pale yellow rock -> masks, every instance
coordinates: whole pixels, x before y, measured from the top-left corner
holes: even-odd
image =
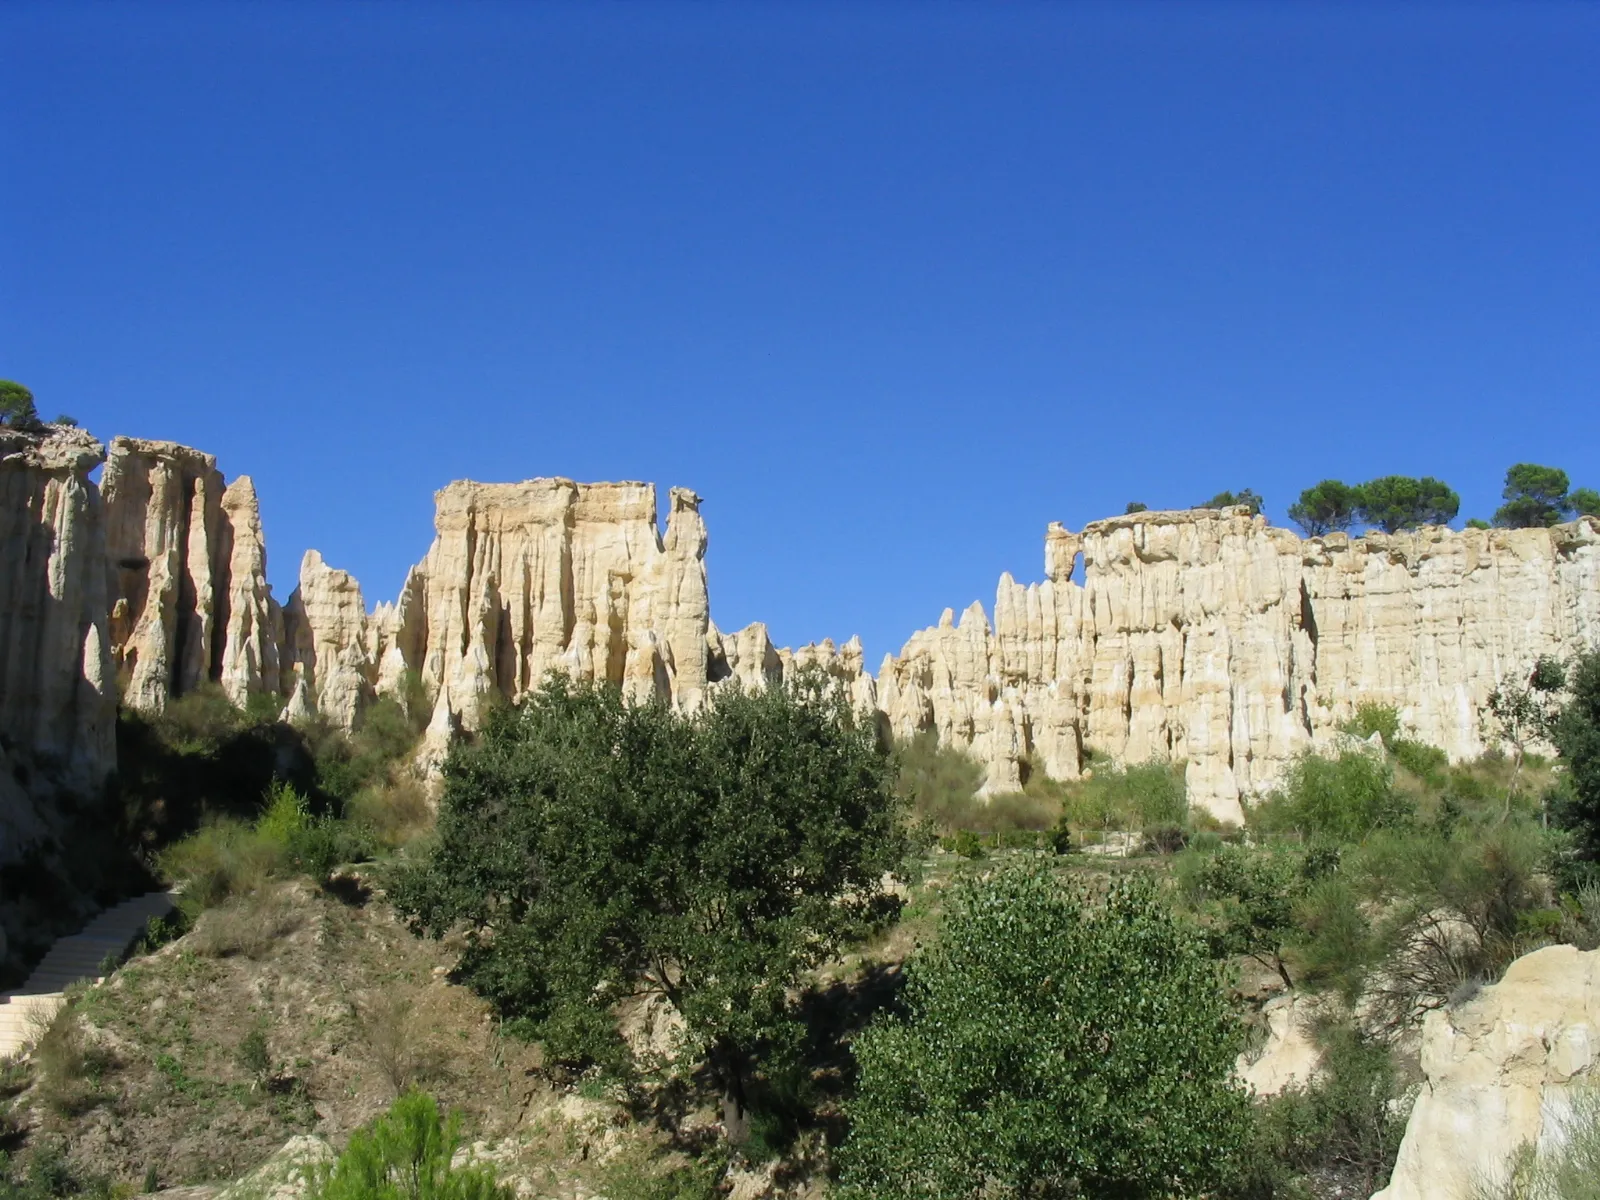
[[[115,767],[115,685],[110,649],[103,509],[88,473],[105,458],[104,446],[82,430],[54,427],[41,435],[0,428],[0,735],[6,743],[0,754],[0,864],[12,862],[50,829],[59,793],[97,794]]]
[[[1314,997],[1303,995],[1281,995],[1268,1002],[1263,1009],[1267,1030],[1266,1043],[1254,1055],[1241,1055],[1236,1065],[1236,1074],[1257,1096],[1276,1096],[1288,1088],[1303,1088],[1311,1082],[1321,1064],[1321,1054],[1315,1042],[1313,1026],[1318,1005]]]
[[[101,484],[106,516],[106,546],[112,577],[112,644],[125,702],[136,708],[160,712],[169,697],[189,691],[212,676],[213,633],[218,600],[215,576],[221,551],[223,479],[212,456],[177,443],[113,437]]]
[[[225,488],[221,503],[223,517],[219,560],[228,565],[217,618],[221,633],[221,648],[217,664],[218,680],[231,701],[242,707],[253,693],[277,694],[280,690],[280,648],[284,639],[282,610],[272,596],[266,576],[266,553],[255,489],[249,476],[242,476]]]
[[[1565,656],[1600,644],[1600,522],[1590,517],[1547,530],[1446,530],[1304,540],[1237,509],[1137,513],[1092,523],[1079,535],[1053,524],[1046,534],[1045,581],[1025,586],[1001,576],[992,630],[976,603],[957,624],[948,610],[938,626],[915,634],[879,671],[876,691],[891,728],[903,738],[929,728],[987,766],[986,792],[1015,789],[1033,767],[1067,780],[1079,774],[1087,748],[1123,762],[1184,760],[1190,800],[1224,820],[1242,821],[1241,800],[1274,787],[1297,752],[1329,742],[1360,701],[1394,704],[1409,735],[1439,746],[1457,761],[1486,749],[1481,718],[1490,691],[1506,676],[1525,673],[1541,654]],[[1082,555],[1082,583],[1072,579]]]
[[[298,586],[283,611],[285,652],[305,684],[314,709],[342,728],[351,728],[371,696],[376,671],[367,646],[367,614],[359,585],[349,573],[328,566],[316,550],[308,550],[302,560]]]
[[[1424,1025],[1421,1052],[1425,1081],[1409,1119],[1390,1184],[1373,1200],[1470,1200],[1477,1185],[1501,1177],[1512,1154],[1525,1142],[1547,1151],[1562,1137],[1562,1117],[1569,1112],[1573,1089],[1600,1086],[1600,951],[1583,952],[1565,945],[1546,947],[1515,961],[1500,981],[1457,1008],[1429,1013]]]

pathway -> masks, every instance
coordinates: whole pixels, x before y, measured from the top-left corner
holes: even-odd
[[[99,914],[80,933],[59,939],[46,954],[22,988],[0,995],[0,1061],[17,1053],[31,1040],[39,1026],[31,1014],[40,1013],[38,1021],[52,1017],[62,1004],[64,990],[76,980],[100,981],[102,965],[110,954],[119,960],[134,940],[144,932],[151,917],[164,916],[175,906],[176,893],[164,891],[137,896]]]

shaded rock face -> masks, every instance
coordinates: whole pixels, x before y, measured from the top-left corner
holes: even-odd
[[[110,614],[115,663],[126,703],[144,711],[161,711],[169,697],[184,694],[207,680],[218,682],[237,704],[255,692],[276,692],[280,687],[278,658],[282,617],[266,583],[265,549],[255,491],[247,476],[226,487],[212,456],[174,443],[114,437],[102,481],[112,605]]]
[[[1571,945],[1544,947],[1514,962],[1500,981],[1463,1005],[1427,1015],[1420,1050],[1425,1081],[1409,1119],[1390,1183],[1374,1200],[1471,1200],[1477,1185],[1503,1178],[1511,1155],[1526,1142],[1547,1153],[1563,1141],[1575,1089],[1600,1085],[1600,951],[1581,952]]]
[[[81,430],[60,428],[43,435],[0,429],[0,865],[16,861],[35,843],[51,834],[53,801],[59,793],[97,794],[115,767],[115,694],[108,625],[103,514],[97,490],[86,476],[105,456],[104,446]]]
[[[1025,586],[1001,576],[992,627],[979,604],[913,636],[899,656],[885,660],[877,680],[878,702],[899,735],[932,728],[945,743],[969,749],[988,768],[988,791],[1015,789],[1035,766],[1058,778],[1076,778],[1088,746],[1121,761],[1184,759],[1190,798],[1225,820],[1241,820],[1240,798],[1273,785],[1294,753],[1328,739],[1361,701],[1393,704],[1408,731],[1459,759],[1484,750],[1480,717],[1491,689],[1507,675],[1525,674],[1541,654],[1565,655],[1600,643],[1600,522],[1590,517],[1552,529],[1468,531],[1429,528],[1406,534],[1303,539],[1238,509],[1139,513],[1090,524],[1080,535],[1052,525],[1046,539],[1046,580]],[[1081,556],[1083,582],[1071,578]]]

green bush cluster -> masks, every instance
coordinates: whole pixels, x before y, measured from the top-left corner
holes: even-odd
[[[441,1118],[436,1101],[424,1092],[407,1092],[369,1127],[353,1134],[346,1149],[332,1163],[312,1168],[308,1200],[512,1200],[515,1194],[510,1187],[499,1183],[488,1167],[453,1164],[462,1143],[460,1115]]]

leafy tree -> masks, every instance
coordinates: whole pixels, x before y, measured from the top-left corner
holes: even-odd
[[[626,704],[617,690],[551,675],[538,692],[515,708],[494,711],[476,741],[455,746],[446,762],[435,849],[427,860],[401,873],[390,894],[415,927],[438,937],[461,921],[469,928],[459,974],[507,1016],[521,1021],[557,1059],[622,1062],[612,1007],[627,995],[661,996],[683,1019],[688,1049],[703,1052],[722,1091],[728,1136],[744,1139],[756,1064],[785,1061],[800,1039],[786,995],[800,973],[874,926],[899,905],[883,888],[884,874],[900,867],[908,844],[889,760],[839,689],[813,671],[784,688],[720,691],[692,717],[658,704]]]
[[[1460,504],[1459,496],[1444,483],[1431,477],[1414,478],[1394,475],[1370,481],[1359,486],[1356,509],[1360,520],[1389,534],[1428,524],[1446,525],[1457,516]]]
[[[1319,536],[1332,531],[1347,530],[1355,520],[1359,497],[1358,490],[1337,480],[1326,479],[1302,492],[1298,500],[1288,509],[1288,515],[1309,536]]]
[[[1590,488],[1575,488],[1569,494],[1568,499],[1571,510],[1577,515],[1600,516],[1600,491]]]
[[[1507,470],[1502,496],[1505,502],[1495,513],[1494,524],[1504,528],[1532,528],[1547,527],[1557,524],[1570,509],[1568,496],[1569,478],[1564,470],[1527,463],[1518,463]]]
[[[358,1130],[336,1161],[312,1167],[308,1200],[514,1200],[514,1189],[498,1183],[490,1170],[484,1167],[456,1166],[451,1162],[461,1143],[459,1113],[442,1120],[436,1102],[428,1095],[413,1091],[401,1096],[368,1130]]]
[[[20,383],[9,380],[0,380],[0,421],[15,428],[29,428],[39,422],[32,392]]]
[[[1301,858],[1283,849],[1263,850],[1222,843],[1186,852],[1177,869],[1184,895],[1199,915],[1219,956],[1246,955],[1278,973],[1287,989],[1295,986],[1283,957],[1284,946],[1296,935],[1295,903],[1305,893],[1307,881]]]
[[[1566,681],[1565,668],[1560,661],[1548,656],[1540,656],[1526,680],[1505,679],[1489,693],[1487,717],[1494,733],[1513,748],[1514,764],[1506,799],[1508,809],[1515,792],[1528,745],[1533,742],[1549,738],[1558,709],[1558,696]]]
[[[875,1200],[948,1200],[987,1197],[1148,1197],[1205,1194],[1230,1178],[1249,1136],[1249,1101],[1230,1081],[1238,1034],[1202,941],[1182,927],[1145,879],[1119,880],[1097,905],[1081,885],[1062,881],[1036,862],[957,889],[936,941],[908,962],[904,1013],[880,1016],[856,1042],[858,1093],[845,1107],[853,1128],[840,1152],[847,1195]]]
[[[1129,515],[1140,512],[1148,511],[1148,507],[1145,503],[1138,501],[1130,501],[1125,508],[1125,515]]]
[[[1492,528],[1491,523],[1480,518],[1469,518],[1465,523],[1467,528],[1486,530]]]
[[[78,427],[79,423],[75,417],[67,414],[60,414],[50,423],[53,425],[68,428],[74,428]]]
[[[1562,812],[1563,822],[1576,832],[1582,852],[1590,859],[1600,859],[1600,651],[1591,651],[1577,659],[1568,674],[1569,699],[1551,723],[1549,735],[1567,768],[1566,799]]]
[[[1245,489],[1237,493],[1226,491],[1220,492],[1207,501],[1194,507],[1204,509],[1217,509],[1242,505],[1248,506],[1252,515],[1258,515],[1265,504],[1261,496],[1251,489]]]

